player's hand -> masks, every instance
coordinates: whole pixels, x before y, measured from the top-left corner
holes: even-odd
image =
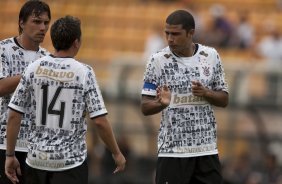
[[[169,88],[167,87],[169,86],[163,85],[165,86],[161,86],[157,87],[156,92],[157,90],[157,97],[156,95],[157,100],[161,103],[162,106],[166,107],[170,104],[171,98],[171,93]]]
[[[6,157],[5,166],[5,173],[9,179],[10,179],[13,184],[15,184],[19,182],[19,180],[17,176],[17,175],[21,175],[21,172],[20,165],[16,157],[15,156],[13,157]]]
[[[192,81],[192,94],[196,96],[203,97],[205,97],[206,92],[207,94],[208,89],[203,86],[199,81]]]
[[[115,174],[116,173],[123,171],[125,168],[126,160],[122,153],[121,152],[118,154],[113,154],[112,156],[115,162],[117,167],[116,168],[113,173]]]

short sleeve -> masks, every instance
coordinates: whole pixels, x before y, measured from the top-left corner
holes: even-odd
[[[28,76],[26,71],[25,71],[22,76],[20,81],[15,91],[12,96],[12,97],[8,106],[13,109],[20,112],[25,113],[25,111],[26,107],[30,105],[31,102],[30,101],[31,97],[30,86],[31,85],[29,75]]]
[[[0,66],[0,79],[5,78],[8,76],[9,72],[9,68],[7,55],[5,53],[5,47],[1,47],[0,45],[0,55],[1,59]]]
[[[155,57],[155,55],[151,56],[147,63],[146,68],[144,74],[144,78],[143,82],[144,82],[142,90],[142,95],[156,96],[156,88],[160,85],[160,81],[159,68],[158,63]]]
[[[216,61],[214,67],[214,77],[213,84],[212,86],[213,90],[220,91],[224,91],[228,93],[228,85],[225,78],[225,74],[222,62],[221,63],[221,59],[218,53],[215,50],[215,59]]]
[[[93,118],[102,115],[107,114],[107,112],[103,99],[101,92],[96,79],[95,74],[92,68],[91,69],[89,66],[88,71],[85,77],[85,92],[86,104],[88,112],[89,112],[90,118]]]

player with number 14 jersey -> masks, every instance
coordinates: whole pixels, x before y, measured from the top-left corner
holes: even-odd
[[[87,127],[85,117],[88,111],[90,118],[108,114],[104,104],[99,87],[97,83],[93,69],[89,66],[81,63],[72,58],[57,58],[51,55],[42,58],[36,61],[29,66],[24,73],[22,78],[9,105],[10,108],[19,112],[25,113],[25,108],[30,100],[32,107],[31,114],[32,122],[31,129],[29,133],[28,144],[28,154],[26,162],[31,167],[44,170],[60,171],[76,167],[82,164],[86,158],[87,152],[85,137]],[[68,95],[62,95],[62,91],[67,92]]]

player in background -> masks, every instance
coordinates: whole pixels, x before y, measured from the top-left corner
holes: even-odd
[[[150,115],[162,112],[162,116],[158,138],[158,158],[156,172],[156,184],[174,184],[178,183],[193,184],[220,184],[222,181],[221,168],[218,156],[216,126],[217,126],[213,110],[213,106],[224,107],[228,105],[228,88],[225,80],[223,67],[219,55],[215,49],[192,41],[195,30],[195,24],[193,16],[187,10],[176,10],[167,17],[165,28],[166,38],[169,46],[160,51],[152,55],[148,61],[146,70],[144,76],[144,84],[142,92],[142,96],[141,109],[144,115]]]
[[[88,123],[93,123],[96,127],[101,138],[111,152],[117,166],[114,173],[124,170],[126,161],[118,146],[112,130],[111,126],[106,117],[107,112],[93,69],[89,66],[81,63],[74,58],[79,50],[81,43],[81,36],[80,19],[70,16],[66,16],[55,21],[51,28],[51,38],[55,50],[54,54],[42,58],[29,65],[24,73],[18,86],[9,104],[10,109],[7,130],[7,147],[5,171],[9,179],[15,183],[18,181],[16,174],[19,170],[19,164],[14,154],[16,141],[19,131],[21,117],[26,111],[26,107],[32,105],[31,119],[32,118],[31,128],[29,132],[26,177],[26,183],[31,184],[56,184],[60,183],[77,184],[88,184],[88,169],[87,158],[86,135],[87,128],[86,115],[89,115],[90,119]]]
[[[44,2],[36,0],[32,0],[26,2],[20,9],[18,22],[19,32],[19,36],[8,38],[0,41],[0,97],[1,95],[0,102],[0,184],[11,184],[10,180],[5,176],[5,160],[6,138],[6,131],[8,111],[8,104],[11,97],[11,93],[13,93],[20,80],[21,75],[24,70],[30,63],[39,58],[49,54],[46,50],[40,47],[40,43],[42,43],[49,27],[49,23],[51,18],[51,14],[49,6]],[[30,120],[29,107],[27,107],[27,113],[23,114],[22,123],[16,146],[15,153],[20,163],[23,171],[27,151],[26,140],[28,136],[27,132],[29,128]],[[23,178],[19,176],[20,183],[23,183]],[[25,173],[21,173],[22,177]]]

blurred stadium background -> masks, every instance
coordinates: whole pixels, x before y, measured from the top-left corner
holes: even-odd
[[[144,50],[146,41],[156,25],[163,26],[165,19],[169,13],[176,9],[190,9],[195,16],[197,25],[195,41],[215,47],[221,56],[230,90],[230,104],[226,109],[216,108],[215,110],[218,123],[218,142],[220,155],[223,165],[225,184],[282,184],[282,125],[282,115],[281,111],[282,103],[282,57],[274,60],[261,55],[258,46],[263,39],[275,31],[281,42],[282,22],[282,2],[277,0],[132,0],[44,0],[51,6],[52,22],[63,15],[73,15],[79,17],[82,22],[82,46],[77,59],[94,67],[95,72],[106,102],[109,113],[108,117],[112,124],[120,145],[127,157],[128,163],[126,172],[115,175],[111,174],[114,169],[111,157],[95,134],[95,127],[89,126],[88,142],[90,166],[89,171],[89,183],[98,184],[153,184],[154,171],[156,158],[156,139],[159,123],[159,115],[148,117],[142,116],[139,106],[143,72],[145,68]],[[25,0],[0,0],[0,20],[1,24],[0,39],[18,35],[18,12]],[[248,24],[252,27],[251,36],[252,42],[246,46],[242,46],[239,40],[241,35],[237,34],[242,15],[247,17]],[[221,15],[229,25],[229,29],[216,30],[215,19]],[[52,47],[49,32],[42,45],[52,52]],[[276,51],[282,53],[282,49],[277,47]],[[275,77],[269,80],[269,76]]]

